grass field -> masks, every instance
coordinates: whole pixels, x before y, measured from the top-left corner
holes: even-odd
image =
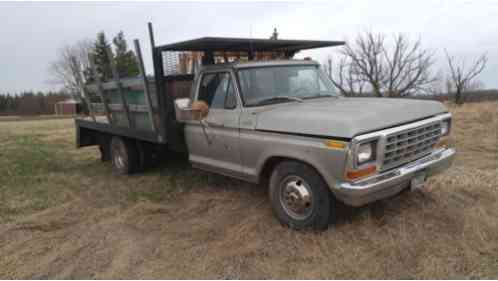
[[[168,160],[160,167],[139,175],[129,176],[112,176],[109,162],[101,163],[97,148],[75,149],[73,124],[71,120],[13,121],[0,121],[0,279],[21,278],[112,278],[292,278],[459,278],[498,278],[498,102],[489,102],[450,108],[454,115],[452,137],[459,153],[454,166],[444,174],[430,180],[431,193],[405,192],[394,198],[359,208],[340,207],[339,223],[324,233],[295,232],[280,226],[272,215],[265,187],[252,185],[191,169],[188,164],[177,160]]]

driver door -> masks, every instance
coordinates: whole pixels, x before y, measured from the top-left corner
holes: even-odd
[[[205,169],[237,177],[240,177],[242,172],[239,145],[239,120],[241,112],[241,108],[239,104],[233,78],[231,72],[225,71],[221,72],[211,72],[202,74],[199,81],[197,93],[195,100],[206,102],[210,108],[207,116],[202,122],[196,121],[189,121],[185,129],[186,140],[189,150],[189,158],[193,165]]]

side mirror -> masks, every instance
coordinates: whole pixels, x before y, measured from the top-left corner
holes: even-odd
[[[198,121],[203,120],[207,116],[208,112],[208,106],[206,102],[202,101],[196,101],[192,102],[190,98],[181,98],[175,100],[174,105],[175,103],[175,113],[177,121],[182,122],[193,120]]]

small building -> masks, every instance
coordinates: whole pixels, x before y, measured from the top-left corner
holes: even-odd
[[[80,102],[76,100],[71,98],[63,101],[58,102],[53,106],[55,106],[54,111],[56,115],[76,115],[80,113],[81,113],[82,106]]]

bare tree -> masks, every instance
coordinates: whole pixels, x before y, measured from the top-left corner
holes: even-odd
[[[447,60],[449,68],[450,73],[450,77],[449,82],[452,86],[455,92],[455,102],[458,104],[464,104],[464,94],[466,90],[470,89],[471,86],[473,86],[474,79],[485,69],[488,59],[486,54],[482,54],[475,60],[474,60],[470,66],[467,66],[465,60],[458,61],[454,56],[450,56],[446,50],[445,51]]]
[[[439,69],[433,76],[435,81],[428,86],[426,90],[429,95],[436,96],[443,96],[445,92],[445,75],[443,70]]]
[[[404,34],[399,34],[393,37],[392,47],[390,47],[384,35],[368,32],[359,35],[351,45],[345,45],[340,52],[343,58],[340,59],[335,74],[331,76],[337,88],[342,92],[351,92],[355,93],[359,89],[370,92],[379,97],[386,96],[393,97],[410,95],[417,91],[426,91],[437,78],[431,74],[430,68],[434,64],[433,55],[431,51],[422,48],[420,40],[410,41]]]
[[[89,69],[89,65],[88,56],[92,49],[93,43],[89,40],[82,40],[73,45],[67,45],[61,48],[57,52],[57,58],[49,66],[49,74],[52,79],[51,83],[62,85],[68,92],[77,97],[81,98],[80,94],[81,84],[85,82],[84,79],[78,79],[83,76],[82,71]]]
[[[384,57],[387,62],[386,89],[389,96],[403,96],[412,94],[416,91],[423,92],[431,88],[432,84],[438,79],[431,73],[430,69],[434,63],[433,54],[431,51],[422,48],[420,38],[412,43],[406,36],[399,34],[395,36],[395,42],[393,50],[390,52],[384,47]]]
[[[335,72],[331,70],[329,75],[335,87],[345,96],[349,96],[362,95],[366,86],[365,80],[359,78],[356,71],[354,70],[354,66],[351,62],[347,57],[342,57],[334,66]]]

